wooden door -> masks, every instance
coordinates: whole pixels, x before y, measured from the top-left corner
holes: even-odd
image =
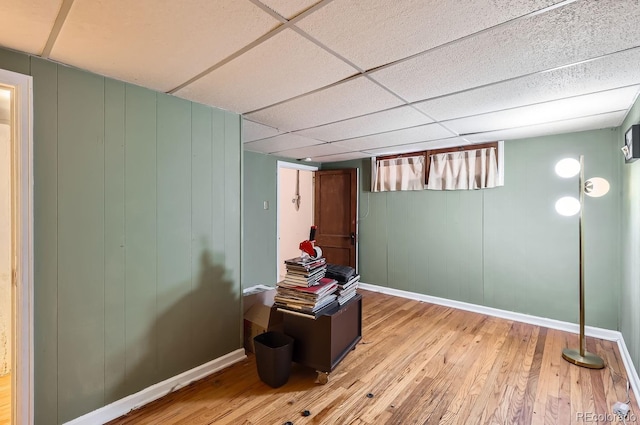
[[[328,263],[347,265],[356,268],[356,243],[357,197],[357,169],[343,169],[337,170],[316,171],[315,176],[315,197],[314,220],[317,227],[316,236],[316,246],[320,247]]]

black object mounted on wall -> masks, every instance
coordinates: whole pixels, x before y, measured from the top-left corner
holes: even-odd
[[[625,132],[624,143],[622,150],[624,154],[625,158],[625,163],[629,163],[634,161],[640,158],[640,124],[634,124]]]

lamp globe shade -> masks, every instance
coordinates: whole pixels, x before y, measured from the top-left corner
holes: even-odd
[[[579,161],[573,158],[566,158],[561,160],[556,164],[555,169],[556,173],[561,177],[566,178],[570,178],[576,176],[580,171],[580,165]]]
[[[558,213],[564,216],[572,216],[576,214],[580,211],[580,204],[579,200],[573,197],[566,196],[568,197],[563,197],[558,200],[555,205],[555,208]]]
[[[589,178],[585,183],[585,194],[591,197],[600,197],[605,195],[610,190],[610,186],[609,182],[605,179],[600,177]]]

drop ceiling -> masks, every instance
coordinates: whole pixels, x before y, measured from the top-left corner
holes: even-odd
[[[0,45],[205,104],[243,114],[243,145],[246,150],[298,159],[310,157],[316,162],[328,162],[497,140],[507,140],[619,126],[640,93],[640,0],[364,0],[184,0],[180,1],[136,0],[5,0],[0,3]]]

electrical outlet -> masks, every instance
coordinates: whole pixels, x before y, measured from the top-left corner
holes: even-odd
[[[630,410],[630,408],[628,404],[620,402],[616,402],[613,406],[613,413],[617,415],[622,418],[626,418],[626,417]]]

